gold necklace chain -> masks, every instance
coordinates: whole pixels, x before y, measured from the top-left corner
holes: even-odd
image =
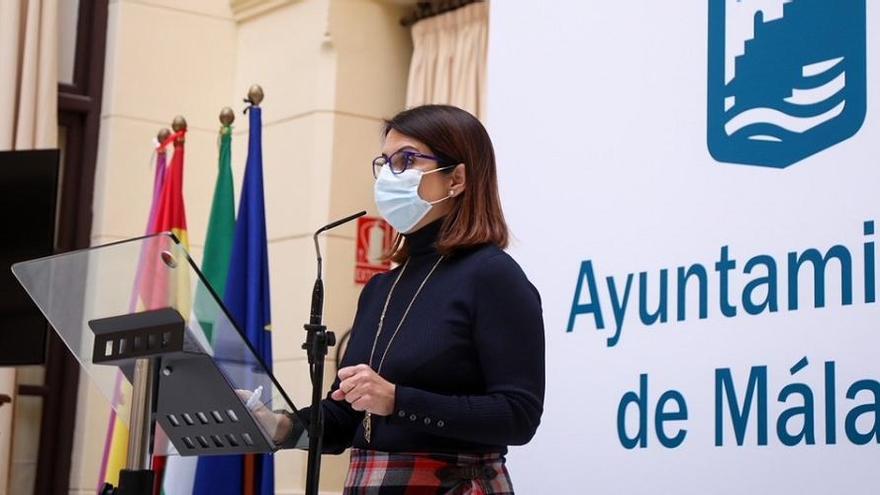
[[[440,255],[440,257],[420,284],[405,310],[398,324],[390,338],[386,346],[376,369],[376,373],[380,374],[382,368],[389,350],[395,338],[399,332],[411,309],[415,301],[430,277],[445,257]],[[372,368],[373,360],[379,337],[382,331],[387,310],[393,293],[396,287],[407,267],[409,262],[409,257],[401,269],[393,284],[386,298],[380,318],[370,355],[368,365]],[[369,443],[371,440],[371,412],[366,412],[363,421],[365,439]]]

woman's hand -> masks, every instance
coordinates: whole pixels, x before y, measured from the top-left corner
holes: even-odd
[[[290,417],[285,414],[275,412],[267,408],[264,403],[260,402],[250,408],[259,422],[271,435],[275,443],[279,445],[285,441],[290,434],[293,428],[293,424]],[[252,392],[248,390],[242,390],[238,389],[235,391],[244,404],[250,399]]]
[[[380,376],[366,364],[359,365],[342,368],[338,372],[338,376],[341,380],[339,388],[331,394],[331,399],[339,401],[345,400],[357,411],[366,411],[379,416],[387,416],[393,413],[395,397],[395,385],[387,381]]]

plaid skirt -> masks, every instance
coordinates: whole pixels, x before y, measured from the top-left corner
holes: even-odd
[[[514,493],[503,455],[499,454],[425,454],[391,453],[353,448],[351,452],[351,458],[343,495],[513,495]]]

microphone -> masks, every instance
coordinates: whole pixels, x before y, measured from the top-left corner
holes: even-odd
[[[335,346],[335,335],[322,324],[324,291],[322,277],[322,258],[318,241],[318,236],[322,233],[365,215],[365,210],[330,223],[317,230],[313,236],[317,261],[317,275],[312,295],[310,320],[309,324],[303,325],[307,333],[306,341],[302,347],[307,352],[312,388],[312,397],[309,422],[306,426],[309,434],[309,443],[307,467],[306,494],[311,495],[317,495],[320,470],[323,436],[323,409],[321,405],[321,398],[323,390],[324,359],[327,353],[328,347]]]
[[[328,224],[318,229],[313,235],[313,239],[316,252],[317,268],[317,277],[313,288],[312,301],[310,316],[310,324],[316,325],[320,325],[322,321],[322,316],[324,294],[322,276],[322,257],[318,240],[319,235],[327,231],[351,221],[367,214],[365,210],[359,212]]]

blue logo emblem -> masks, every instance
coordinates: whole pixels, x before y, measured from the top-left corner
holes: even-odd
[[[853,136],[862,126],[866,110],[866,0],[709,0],[708,115],[707,129],[708,147],[713,158],[722,162],[784,168]]]

